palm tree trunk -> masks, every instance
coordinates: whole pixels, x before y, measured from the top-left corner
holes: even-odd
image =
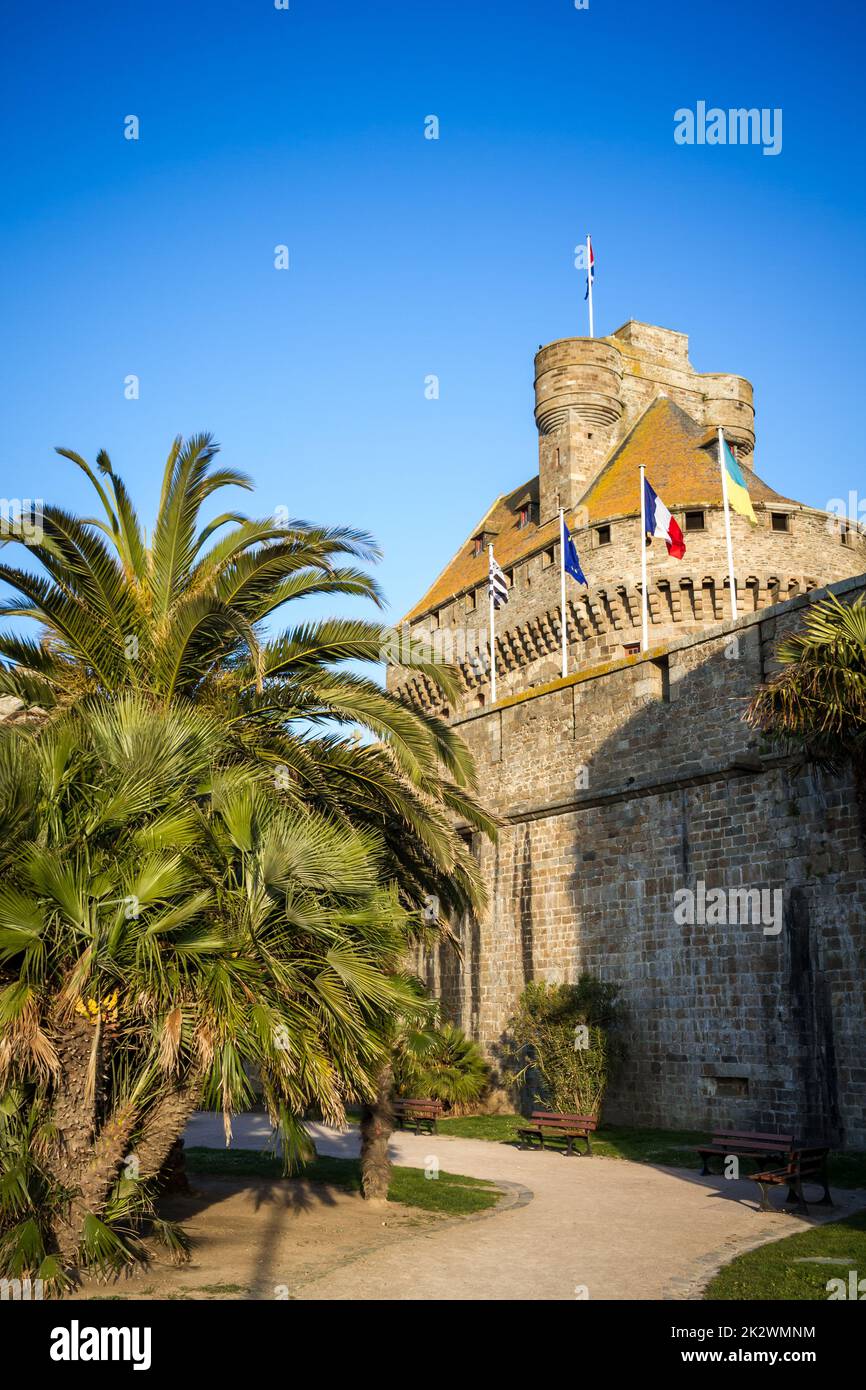
[[[169,1184],[174,1191],[188,1191],[188,1186],[183,1158],[183,1133],[201,1098],[202,1078],[199,1073],[186,1078],[182,1083],[164,1092],[154,1104],[146,1117],[135,1153],[138,1163],[138,1175],[142,1180],[160,1178],[159,1188]]]
[[[367,1200],[384,1202],[387,1198],[391,1172],[391,1164],[388,1155],[389,1140],[394,1128],[394,1114],[391,1102],[391,1094],[393,1086],[393,1069],[389,1062],[378,1076],[376,1096],[371,1104],[365,1104],[362,1110],[360,1126],[361,1138],[361,1177],[362,1195]]]
[[[111,1115],[92,1144],[87,1160],[80,1169],[75,1187],[62,1217],[56,1224],[54,1232],[59,1255],[65,1268],[72,1268],[78,1263],[78,1254],[84,1235],[85,1222],[88,1215],[100,1216],[118,1173],[121,1163],[127,1155],[131,1136],[135,1123],[135,1108],[127,1104]]]

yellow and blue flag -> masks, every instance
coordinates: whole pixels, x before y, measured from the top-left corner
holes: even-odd
[[[757,524],[757,520],[742,471],[727,442],[723,440],[723,465],[726,471],[727,495],[730,508],[749,519],[752,524]]]

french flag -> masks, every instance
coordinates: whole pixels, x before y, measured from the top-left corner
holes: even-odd
[[[644,477],[645,530],[648,538],[659,537],[665,540],[668,552],[673,558],[680,559],[685,555],[686,548],[681,528],[662,501],[655,492],[648,481]]]

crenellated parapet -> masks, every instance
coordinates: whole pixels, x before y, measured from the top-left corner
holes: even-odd
[[[638,652],[642,635],[641,584],[622,582],[573,591],[566,604],[568,671],[577,671]],[[677,570],[648,582],[648,632],[651,649],[683,637],[732,620],[728,571]],[[496,626],[497,696],[499,700],[559,677],[561,667],[561,618],[558,604],[510,623],[506,615]],[[422,673],[394,668],[391,689],[424,711],[451,718],[489,703],[490,679],[489,647],[483,629],[468,630],[475,639],[469,651],[419,627],[415,640],[423,635],[429,644],[428,653],[455,667],[460,676],[461,698],[457,704],[447,702],[432,679]],[[815,590],[820,584],[814,573],[769,569],[756,573],[744,569],[737,577],[737,617],[745,617]]]

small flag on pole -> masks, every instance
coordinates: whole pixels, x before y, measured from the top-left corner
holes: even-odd
[[[729,506],[738,513],[748,518],[751,523],[757,525],[757,519],[753,508],[745,479],[738,463],[727,443],[721,436],[723,464],[727,475],[727,498]]]
[[[665,540],[668,552],[673,558],[680,559],[685,555],[686,548],[681,528],[644,476],[644,524],[646,537],[659,537]]]
[[[505,575],[495,559],[491,545],[489,552],[489,592],[493,605],[496,610],[508,603],[509,599],[508,590],[508,583]]]
[[[560,577],[561,587],[561,648],[562,664],[561,669],[563,679],[568,675],[567,642],[566,574],[570,575],[580,583],[587,584],[580,563],[576,548],[565,521],[564,509],[560,508],[559,514],[561,538],[561,573]]]
[[[595,272],[594,268],[595,264],[595,258],[590,235],[587,235],[587,279],[585,295],[585,301],[589,298],[594,278]]]
[[[581,567],[577,551],[574,542],[563,516],[562,526],[563,536],[563,570],[576,580],[588,587],[587,581]]]

